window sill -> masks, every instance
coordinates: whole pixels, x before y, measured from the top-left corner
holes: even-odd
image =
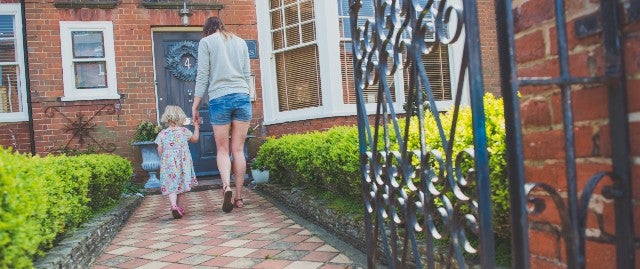
[[[149,9],[179,9],[183,8],[183,2],[157,2],[143,1],[141,4],[144,8]],[[198,3],[192,2],[187,4],[188,9],[193,10],[222,10],[224,6],[223,4]]]
[[[0,111],[0,123],[8,123],[25,122],[29,121],[29,117],[28,117],[27,113],[18,112],[8,113],[1,113]]]
[[[55,1],[54,4],[55,7],[61,9],[74,9],[85,8],[106,9],[114,9],[118,5],[118,1],[114,0],[98,1],[93,2],[81,1],[68,0],[66,1]]]
[[[70,101],[77,101],[98,100],[106,100],[119,99],[122,97],[118,94],[102,94],[98,95],[83,95],[67,96],[61,97],[61,99],[60,100],[65,102]]]

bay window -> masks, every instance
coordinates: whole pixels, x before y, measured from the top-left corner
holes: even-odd
[[[349,0],[257,0],[258,25],[261,53],[261,64],[263,96],[264,100],[265,124],[272,124],[284,122],[336,116],[355,115],[356,95],[353,78],[353,56],[351,44],[351,28],[349,14]],[[453,102],[457,82],[451,80],[458,77],[463,41],[450,45],[435,45],[429,53],[422,55],[421,59],[439,110],[446,110]],[[403,107],[408,97],[409,71],[406,67],[402,67],[386,77],[396,112],[403,112]],[[364,25],[366,20],[374,18],[373,1],[363,1],[359,14],[358,26]],[[378,84],[367,85],[364,94],[364,100],[367,106],[375,106],[378,98]],[[432,46],[435,40],[435,8],[425,17],[424,22],[431,30],[424,38]]]

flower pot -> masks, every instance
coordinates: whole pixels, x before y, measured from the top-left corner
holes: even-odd
[[[158,155],[157,146],[154,141],[142,141],[138,142],[134,142],[133,145],[139,147],[140,149],[142,160],[142,168],[149,173],[149,178],[146,183],[144,187],[148,189],[151,188],[160,188],[160,182],[157,176],[157,172],[160,168],[160,156]]]
[[[256,169],[252,169],[251,172],[252,177],[253,179],[253,183],[259,184],[263,183],[267,183],[269,178],[269,171],[267,170],[264,171]]]

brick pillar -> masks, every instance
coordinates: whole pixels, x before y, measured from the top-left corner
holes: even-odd
[[[543,182],[555,187],[565,200],[567,187],[565,171],[562,103],[560,89],[555,86],[520,87],[523,140],[525,159],[525,177],[528,182]],[[572,105],[574,116],[575,147],[578,193],[582,190],[589,178],[599,171],[612,171],[607,87],[599,85],[582,85],[572,87]],[[559,77],[559,70],[555,20],[552,0],[527,0],[514,2],[514,10],[516,49],[519,77]],[[628,113],[630,128],[633,199],[636,206],[640,200],[640,18],[634,18],[627,0],[620,15],[623,22],[624,50],[623,57],[626,67]],[[591,77],[604,75],[605,69],[604,51],[601,32],[579,38],[574,27],[577,20],[594,14],[598,16],[600,2],[570,0],[565,2],[570,73],[576,77]],[[547,209],[540,215],[529,217],[530,227],[531,268],[566,268],[565,243],[558,232],[560,225],[560,216],[549,196],[542,192],[533,192],[536,196],[546,200]],[[587,220],[587,236],[597,236],[600,232],[596,214],[603,215],[604,232],[615,233],[613,201],[605,198],[601,194],[602,186],[611,184],[606,178],[596,189],[590,203],[590,213]],[[586,240],[586,268],[614,268],[616,263],[615,245]],[[635,238],[640,235],[640,207],[635,206]],[[636,267],[640,267],[640,251],[636,251]]]

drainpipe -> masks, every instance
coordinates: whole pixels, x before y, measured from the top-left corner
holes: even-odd
[[[30,140],[30,150],[32,155],[36,155],[35,142],[34,125],[33,120],[32,107],[30,86],[28,58],[27,43],[26,19],[25,0],[21,0],[22,26],[23,44],[24,65],[25,67],[24,74],[26,79],[25,83],[27,104],[28,116],[29,117],[28,124]]]

